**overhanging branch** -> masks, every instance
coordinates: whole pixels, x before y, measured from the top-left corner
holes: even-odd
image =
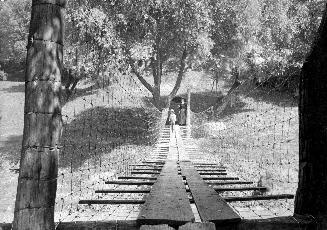
[[[132,71],[132,73],[136,75],[136,76],[139,80],[150,92],[151,93],[153,94],[154,91],[152,86],[145,80],[137,70],[134,65],[133,61],[131,57],[129,57],[129,63],[131,67]]]

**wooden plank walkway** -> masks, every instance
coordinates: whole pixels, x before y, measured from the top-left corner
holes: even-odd
[[[137,224],[143,229],[171,229],[171,227],[182,229],[214,229],[212,224],[207,223],[211,222],[220,227],[236,223],[241,219],[227,203],[235,201],[248,201],[252,200],[289,198],[287,194],[284,196],[258,196],[222,197],[216,192],[233,191],[265,191],[266,187],[233,186],[238,185],[254,184],[250,181],[241,181],[238,177],[229,175],[228,169],[216,161],[210,161],[199,154],[199,155],[194,154],[197,152],[196,147],[191,138],[187,140],[181,136],[182,128],[176,127],[176,132],[169,136],[169,128],[166,127],[163,131],[167,134],[161,136],[159,141],[151,156],[137,163],[131,165],[131,171],[126,176],[118,176],[116,180],[112,178],[104,183],[110,185],[116,185],[95,190],[96,194],[103,193],[95,199],[80,200],[79,204],[93,205],[111,205],[120,204],[136,206],[140,207],[140,212],[134,216],[137,217]],[[199,224],[193,223],[196,215],[197,221],[201,220],[206,223]],[[106,194],[117,194],[113,199]],[[129,197],[129,194],[136,194]],[[136,188],[135,185],[141,187]]]
[[[217,224],[227,223],[232,222],[237,222],[241,220],[240,216],[221,198],[213,188],[209,187],[199,174],[194,167],[191,162],[180,162],[181,171],[183,176],[185,176],[188,185],[192,194],[195,203],[202,221],[208,221]]]
[[[188,222],[192,222],[195,220],[186,191],[186,189],[181,176],[178,175],[177,169],[177,165],[176,161],[168,160],[164,166],[161,173],[158,177],[156,182],[151,189],[150,194],[147,196],[145,204],[142,207],[137,220],[140,225],[145,224],[157,225],[162,224],[167,224],[171,226],[179,226],[184,224]]]

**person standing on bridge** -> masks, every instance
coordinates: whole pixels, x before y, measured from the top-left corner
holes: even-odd
[[[176,121],[176,115],[173,108],[172,110],[171,108],[170,113],[169,120],[171,128],[171,131],[174,132],[174,128]]]

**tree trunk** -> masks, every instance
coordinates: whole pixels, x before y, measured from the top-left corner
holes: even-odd
[[[186,65],[187,49],[188,48],[184,47],[183,54],[182,54],[180,66],[177,79],[175,85],[173,89],[169,95],[167,100],[167,102],[169,106],[170,102],[172,99],[177,93],[180,87],[182,80],[184,76],[185,67]]]
[[[13,227],[14,230],[26,229],[35,230],[54,229],[54,212],[57,184],[59,145],[59,140],[61,133],[62,123],[60,97],[61,85],[61,77],[63,66],[63,51],[64,19],[66,0],[33,0],[27,50],[25,85],[24,129],[17,191]]]
[[[133,74],[137,75],[136,76],[143,85],[149,92],[153,94],[153,88],[143,77],[138,71],[135,66],[134,63],[134,62],[130,54],[128,53],[130,52],[127,52],[129,64],[131,68]]]
[[[152,92],[154,104],[157,108],[160,108],[160,93],[161,95],[160,89],[160,85],[155,85],[153,88],[153,92]]]
[[[154,47],[156,55],[154,55],[156,56],[151,58],[151,64],[153,75],[154,83],[153,90],[152,95],[153,93],[153,99],[154,103],[157,108],[160,108],[160,99],[161,89],[160,91],[161,86],[162,70],[162,65],[160,45],[159,39],[156,39],[156,44]]]
[[[303,66],[300,81],[299,125],[299,181],[295,204],[295,214],[304,215],[311,215],[317,220],[327,216],[327,125],[327,36],[326,8],[324,14],[318,33],[318,35],[314,43],[310,54],[307,58]]]

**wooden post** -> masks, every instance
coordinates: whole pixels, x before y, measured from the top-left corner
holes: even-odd
[[[54,220],[54,210],[56,194],[58,169],[59,142],[62,126],[61,106],[60,102],[61,86],[61,76],[63,68],[63,51],[64,21],[66,0],[32,0],[32,7],[27,50],[25,78],[25,93],[24,126],[19,175],[18,182],[13,227],[14,230],[38,230],[55,229]]]
[[[187,112],[186,125],[189,126],[191,125],[191,112],[190,107],[191,95],[191,91],[189,88],[187,91]]]
[[[327,162],[327,81],[327,70],[326,66],[327,58],[327,15],[326,8],[320,25],[316,39],[313,44],[312,49],[303,66],[300,81],[299,125],[299,183],[295,203],[295,214],[312,216],[318,222],[325,222],[325,227],[321,229],[326,229],[327,225],[327,172],[326,168]]]

